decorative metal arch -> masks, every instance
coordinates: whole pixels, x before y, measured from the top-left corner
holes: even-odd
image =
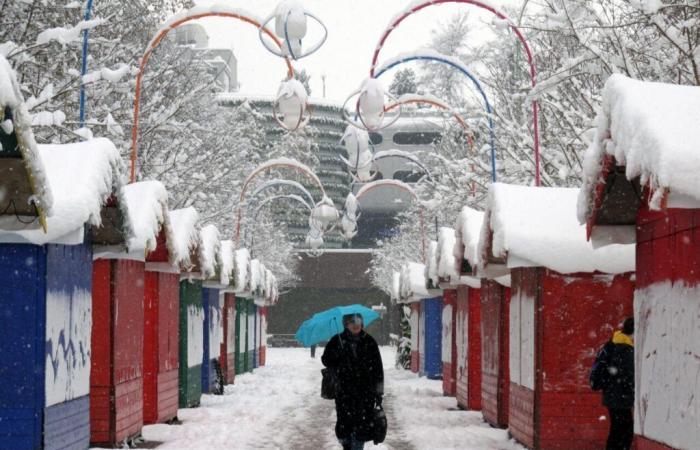
[[[370,71],[370,76],[374,77],[378,59],[386,41],[392,32],[408,17],[430,6],[448,3],[456,3],[472,5],[481,8],[490,12],[499,18],[507,22],[522,44],[527,57],[530,68],[531,86],[535,88],[537,72],[532,51],[523,34],[517,25],[506,15],[487,3],[476,0],[428,0],[411,7],[392,21],[381,36],[373,55]],[[533,99],[532,103],[535,161],[535,185],[540,187],[540,141],[539,134],[538,105],[537,101]]]
[[[276,195],[268,197],[259,202],[256,207],[254,214],[254,221],[257,221],[258,216],[260,212],[266,206],[275,201],[285,199],[296,201],[306,207],[310,212],[314,206],[309,205],[301,196],[294,194],[284,194],[282,195]],[[248,235],[249,227],[246,227],[243,239],[245,244]],[[255,234],[254,229],[251,238],[251,251],[252,251],[254,242],[254,238]]]
[[[483,99],[488,119],[490,135],[491,157],[492,181],[497,182],[496,166],[495,143],[494,126],[492,114],[493,110],[487,96],[480,83],[463,65],[456,62],[447,57],[441,56],[437,54],[427,54],[416,53],[398,59],[385,66],[381,66],[375,76],[377,78],[384,74],[389,70],[399,65],[414,61],[432,61],[441,63],[449,66],[457,70],[470,79]]]
[[[281,48],[282,43],[269,29],[262,27],[258,20],[254,19],[251,15],[242,12],[216,11],[210,11],[197,14],[189,15],[181,19],[177,20],[165,28],[161,29],[152,39],[142,57],[136,79],[135,95],[134,102],[134,114],[132,132],[131,167],[130,172],[130,181],[134,183],[136,175],[137,147],[139,127],[140,98],[141,96],[142,78],[149,59],[153,52],[168,34],[171,31],[186,23],[206,17],[224,17],[236,19],[240,21],[254,26],[259,29],[268,36]],[[284,59],[287,67],[287,77],[293,77],[294,70],[288,57]]]
[[[280,179],[274,179],[264,183],[253,191],[251,195],[255,197],[268,190],[275,187],[286,186],[293,187],[302,194],[309,200],[308,204],[315,205],[316,203],[311,194],[302,184],[292,180]]]
[[[238,247],[240,236],[240,229],[243,213],[243,208],[246,192],[249,187],[251,182],[261,174],[277,168],[284,168],[293,170],[304,175],[311,180],[318,186],[321,191],[323,197],[326,197],[325,189],[319,178],[305,165],[294,160],[288,159],[281,159],[266,162],[256,168],[246,179],[243,184],[239,198],[239,204],[237,210],[237,216],[235,236],[235,245]]]
[[[411,186],[398,180],[378,180],[365,184],[355,195],[358,203],[363,196],[375,189],[385,187],[392,187],[397,188],[409,193],[416,204],[420,201],[416,193]],[[424,262],[426,261],[426,232],[424,212],[424,208],[422,206],[419,210],[419,215],[422,239],[421,246],[421,255]]]

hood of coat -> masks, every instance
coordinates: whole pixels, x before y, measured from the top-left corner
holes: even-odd
[[[628,345],[633,347],[634,345],[634,341],[632,337],[618,330],[614,334],[612,340],[613,344],[619,344]]]

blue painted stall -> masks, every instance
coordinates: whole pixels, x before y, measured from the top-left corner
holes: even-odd
[[[118,151],[110,141],[103,139],[65,145],[36,145],[19,87],[7,61],[0,55],[0,80],[11,84],[0,103],[0,120],[15,126],[0,130],[0,140],[5,150],[0,157],[0,340],[0,448],[16,450],[31,449],[88,449],[90,434],[90,386],[92,307],[92,253],[87,224],[97,225],[108,197],[118,195],[121,159]]]
[[[0,312],[4,318],[3,337],[0,348],[0,446],[13,449],[38,448],[87,448],[89,444],[89,395],[92,255],[90,246],[85,244],[71,246],[59,245],[0,244],[0,306]]]
[[[421,301],[421,321],[423,326],[421,328],[421,337],[424,343],[421,349],[421,374],[431,379],[441,379],[442,375],[442,297],[426,299]]]
[[[216,386],[217,378],[217,368],[220,372],[219,358],[220,356],[221,338],[223,334],[222,325],[222,315],[220,290],[215,288],[207,287],[202,288],[203,300],[203,307],[205,312],[204,319],[203,348],[202,379],[202,393],[208,393],[213,392]]]
[[[203,357],[201,369],[202,379],[201,385],[202,387],[202,393],[206,393],[210,392],[210,386],[211,382],[210,369],[211,364],[209,355],[210,339],[210,333],[208,332],[210,324],[211,313],[210,308],[210,296],[211,290],[203,287],[202,292],[204,316],[203,333]]]

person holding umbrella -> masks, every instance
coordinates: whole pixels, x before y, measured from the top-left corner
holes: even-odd
[[[363,449],[365,442],[375,440],[375,413],[382,403],[384,375],[382,361],[378,346],[374,338],[364,331],[363,315],[359,313],[350,313],[342,316],[343,331],[332,337],[325,348],[322,358],[323,365],[335,372],[337,381],[335,402],[336,402],[337,421],[335,429],[336,435],[345,450],[354,450]]]

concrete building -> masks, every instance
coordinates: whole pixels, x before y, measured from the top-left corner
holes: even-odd
[[[187,48],[192,52],[194,56],[202,60],[207,65],[209,73],[216,79],[217,91],[224,92],[233,92],[238,90],[237,65],[237,60],[232,49],[212,48],[209,47],[209,37],[205,29],[202,25],[195,23],[189,23],[176,28],[172,38],[176,45]]]
[[[345,124],[342,118],[342,111],[339,105],[319,99],[310,98],[309,105],[312,112],[311,120],[308,126],[319,163],[317,174],[323,184],[327,194],[334,202],[336,207],[342,208],[350,188],[350,177],[344,165],[338,157],[340,149],[339,143],[345,128]],[[256,111],[263,115],[266,121],[266,137],[270,143],[278,141],[286,132],[274,120],[272,116],[273,97],[254,96],[235,93],[219,95],[217,99],[220,106],[236,107],[241,105],[245,100]],[[291,220],[287,222],[291,240],[302,247],[308,231],[308,213],[300,211],[298,215],[294,215]],[[337,232],[330,232],[324,238],[325,243],[324,248],[344,248],[345,242]],[[312,187],[311,192],[318,201],[321,193],[314,192]]]

